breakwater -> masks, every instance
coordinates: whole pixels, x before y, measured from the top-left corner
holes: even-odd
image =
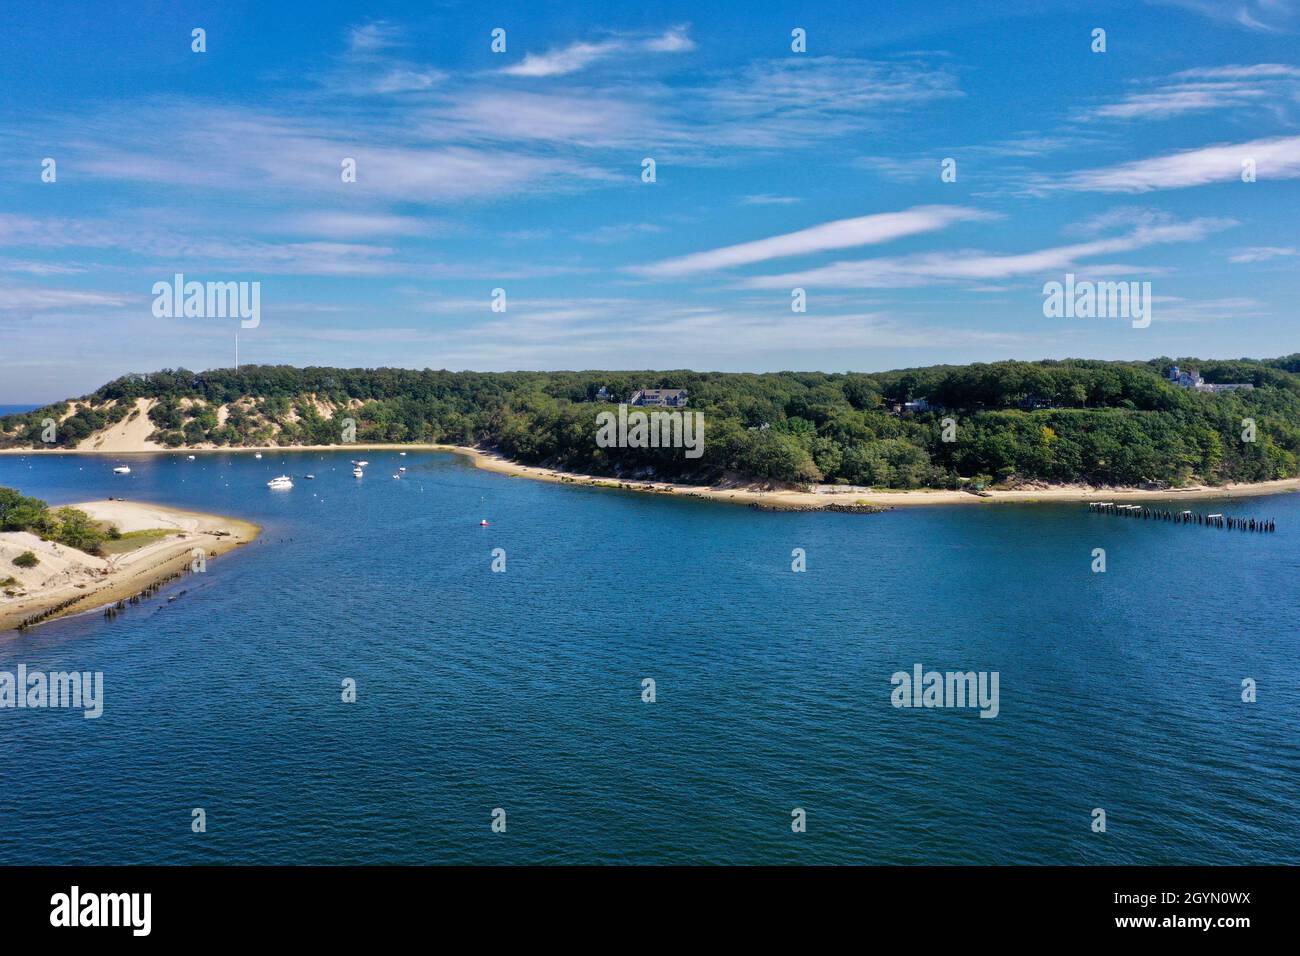
[[[1153,508],[1141,505],[1106,502],[1091,502],[1088,506],[1090,512],[1137,520],[1158,521],[1256,533],[1272,533],[1276,531],[1275,519],[1223,515],[1219,513],[1202,513],[1189,510],[1176,510],[1164,508]]]

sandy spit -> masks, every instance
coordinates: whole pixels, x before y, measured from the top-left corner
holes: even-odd
[[[17,627],[20,622],[45,610],[71,601],[53,617],[82,613],[124,600],[186,568],[192,562],[195,549],[201,549],[207,561],[254,540],[262,529],[250,522],[142,502],[97,501],[74,505],[98,520],[115,523],[122,532],[163,528],[174,533],[128,553],[101,558],[21,532],[0,533],[0,580],[13,576],[19,584],[7,586],[18,593],[9,598],[0,591],[0,633]],[[33,569],[22,569],[12,565],[12,558],[30,549],[41,562]]]

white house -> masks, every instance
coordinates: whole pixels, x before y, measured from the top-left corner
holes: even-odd
[[[642,389],[636,391],[629,400],[628,404],[633,406],[656,407],[670,407],[677,408],[686,406],[688,401],[688,391],[684,389]]]

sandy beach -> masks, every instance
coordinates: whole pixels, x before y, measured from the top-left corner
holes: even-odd
[[[149,503],[114,501],[95,501],[71,506],[87,512],[94,519],[116,525],[121,532],[165,530],[167,535],[130,551],[101,558],[22,532],[0,532],[0,581],[13,576],[17,583],[0,590],[0,633],[16,627],[22,621],[51,608],[59,608],[52,618],[81,613],[128,599],[148,587],[179,572],[191,564],[195,549],[201,549],[207,561],[255,539],[261,530],[256,525],[236,519],[176,509]],[[26,550],[35,553],[40,563],[32,569],[17,568],[11,560]]]
[[[616,478],[581,475],[519,464],[482,450],[457,446],[430,446],[472,457],[477,467],[502,474],[561,483],[690,497],[785,510],[819,509],[835,505],[873,505],[879,507],[974,504],[1095,501],[1158,501],[1245,497],[1300,491],[1300,478],[1250,484],[1226,485],[1221,487],[1199,486],[1168,490],[1097,488],[1078,485],[987,492],[987,497],[960,490],[923,490],[839,489],[834,486],[822,486],[816,491],[768,488],[757,485],[723,486],[696,486],[664,482],[621,480]]]

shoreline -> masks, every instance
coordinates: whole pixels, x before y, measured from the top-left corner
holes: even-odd
[[[766,487],[759,483],[708,486],[649,480],[639,480],[566,472],[551,468],[521,464],[480,448],[432,443],[359,443],[326,445],[151,448],[129,450],[75,449],[0,449],[0,455],[82,455],[115,457],[230,453],[241,454],[384,451],[433,451],[453,453],[471,459],[477,468],[508,476],[571,485],[654,494],[662,494],[776,510],[796,511],[855,508],[873,509],[937,505],[1019,503],[1061,503],[1103,500],[1138,501],[1165,501],[1256,497],[1300,491],[1300,477],[1261,482],[1217,486],[1197,485],[1179,489],[1153,489],[1068,485],[1012,490],[992,490],[984,496],[961,490],[937,489],[862,490],[858,489],[811,491]]]
[[[1256,497],[1300,491],[1300,478],[1222,486],[1196,486],[1184,489],[1148,490],[1137,488],[1094,488],[1090,486],[1055,486],[1039,489],[992,491],[986,497],[959,490],[938,489],[807,492],[795,490],[763,488],[756,485],[720,486],[685,485],[678,483],[591,476],[520,464],[480,449],[457,446],[429,446],[470,457],[478,468],[509,476],[583,486],[619,489],[654,494],[665,494],[760,507],[775,510],[822,510],[835,506],[864,505],[878,508],[964,504],[1087,502],[1097,500],[1170,500]]]
[[[14,599],[0,599],[0,639],[20,633],[17,626],[23,621],[54,609],[52,613],[33,626],[63,617],[97,611],[133,597],[184,572],[192,564],[194,548],[202,548],[205,560],[213,559],[254,541],[262,533],[260,526],[238,519],[146,503],[111,501],[97,501],[71,505],[89,513],[96,520],[113,522],[125,533],[146,528],[166,527],[174,532],[166,538],[109,558],[100,558],[46,541],[29,547],[40,550],[42,559],[52,571],[54,562],[63,560],[68,567],[52,574],[46,581]],[[34,535],[9,531],[0,537],[15,547],[28,547]]]

